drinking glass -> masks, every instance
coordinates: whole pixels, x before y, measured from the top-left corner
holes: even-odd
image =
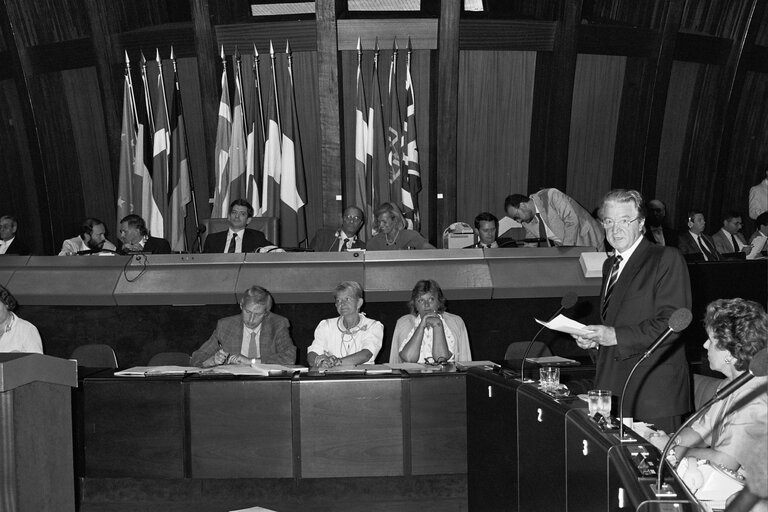
[[[540,387],[544,390],[555,390],[559,386],[560,380],[560,371],[559,367],[553,367],[544,367],[540,368]]]
[[[609,416],[611,411],[612,399],[610,390],[588,390],[588,396],[589,414],[593,415],[598,412],[604,416]]]

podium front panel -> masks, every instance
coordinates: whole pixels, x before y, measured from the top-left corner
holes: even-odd
[[[30,256],[3,255],[0,259],[0,285],[4,286],[8,288],[8,283],[13,275],[19,268],[23,268],[27,263],[30,257]]]

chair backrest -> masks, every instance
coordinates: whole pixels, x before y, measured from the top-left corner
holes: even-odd
[[[278,219],[275,217],[253,217],[247,227],[253,229],[263,232],[266,238],[274,244],[279,246],[279,238]],[[202,243],[203,245],[208,234],[225,231],[229,228],[228,218],[211,218],[202,220],[202,224],[206,227],[206,231],[202,234]]]
[[[718,386],[722,383],[723,379],[715,377],[698,374],[693,374],[693,383],[694,405],[695,410],[697,410],[714,396]]]
[[[70,358],[77,360],[78,366],[98,368],[117,368],[118,364],[114,350],[109,346],[105,344],[87,344],[78,347],[71,353]]]
[[[518,359],[522,359],[523,356],[530,342],[526,341],[522,341],[518,342],[511,342],[507,349],[504,358],[505,360]],[[528,357],[542,357],[551,356],[552,353],[548,346],[542,342],[534,341],[528,354]]]
[[[189,354],[181,352],[163,352],[153,355],[147,366],[190,366],[191,357]]]

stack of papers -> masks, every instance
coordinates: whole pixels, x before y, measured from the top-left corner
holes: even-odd
[[[166,375],[171,376],[176,375],[183,376],[192,373],[198,373],[202,371],[202,369],[198,367],[170,366],[138,366],[115,372],[115,376],[145,377],[150,376],[161,376]]]
[[[566,317],[561,314],[548,322],[544,322],[535,318],[536,322],[548,328],[549,329],[575,335],[581,335],[590,334],[591,331],[586,330],[586,325]]]

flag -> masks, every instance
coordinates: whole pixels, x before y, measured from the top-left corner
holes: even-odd
[[[142,96],[145,109],[136,111],[138,122],[136,156],[134,162],[133,190],[134,206],[134,213],[141,215],[147,225],[157,207],[153,195],[152,171],[153,161],[153,124],[152,107],[148,84],[146,77],[146,66],[144,61],[142,67],[142,80],[144,92]],[[140,200],[137,206],[137,196]]]
[[[254,81],[249,100],[250,106],[250,122],[248,126],[246,164],[246,198],[258,213],[261,209],[260,205],[259,186],[263,164],[264,136],[263,123],[263,115],[260,98],[261,92],[257,71],[259,65],[255,62],[253,71]]]
[[[367,188],[370,197],[369,201],[370,211],[365,213],[369,221],[368,226],[373,226],[372,217],[377,205],[390,201],[388,174],[386,170],[386,161],[385,140],[383,120],[383,108],[379,83],[378,66],[378,49],[374,61],[371,88],[371,95],[368,104],[368,138],[366,147],[367,155],[366,165],[367,175]]]
[[[265,143],[261,210],[262,216],[275,217],[279,216],[280,210],[279,202],[280,198],[281,164],[281,137],[277,101],[277,87],[273,62],[273,68],[272,77],[273,85],[269,90],[267,112],[266,142]]]
[[[365,212],[366,216],[370,215],[371,208],[369,203],[366,182],[366,146],[368,138],[367,131],[367,109],[365,103],[365,93],[361,70],[361,57],[358,58],[356,97],[355,120],[355,205],[361,208]],[[363,241],[367,241],[367,234],[368,230],[361,230],[360,237]]]
[[[170,140],[167,105],[165,97],[164,83],[162,73],[162,68],[160,68],[157,81],[157,99],[154,111],[153,159],[152,164],[152,195],[155,203],[149,219],[145,219],[148,229],[153,236],[162,238],[166,236],[165,225],[167,218],[167,207]]]
[[[227,205],[227,214],[228,212],[228,204],[232,201],[246,197],[246,156],[247,150],[245,132],[245,116],[243,100],[242,85],[238,65],[238,68],[235,73],[235,92],[234,105],[232,115],[232,130],[229,151],[229,191]]]
[[[390,107],[389,114],[389,119],[387,125],[387,157],[388,179],[390,191],[390,200],[398,204],[401,199],[402,178],[401,171],[402,167],[401,130],[402,122],[396,84],[396,74],[397,54],[395,49],[390,65],[388,90]]]
[[[124,90],[119,168],[119,177],[117,209],[118,232],[120,220],[127,215],[134,213],[133,183],[134,179],[133,173],[135,162],[137,139],[136,117],[132,85],[127,71],[124,81]],[[140,195],[135,201],[140,202]]]
[[[174,87],[172,99],[171,122],[171,141],[169,197],[169,216],[170,220],[169,239],[172,251],[182,251],[186,250],[185,226],[187,207],[191,200],[191,185],[189,171],[189,164],[185,125],[180,91],[179,86],[178,75],[174,71]]]
[[[289,64],[288,69],[290,81],[290,90],[286,96],[288,104],[284,110],[286,114],[283,119],[282,128],[282,160],[280,186],[280,244],[289,247],[296,247],[307,241],[305,209],[306,199],[306,188],[304,172],[303,159],[293,84],[292,70],[289,57]]]
[[[214,155],[215,186],[213,208],[211,218],[223,218],[228,216],[230,199],[229,198],[230,183],[229,174],[229,155],[231,132],[231,116],[226,66],[222,73],[221,83],[222,89],[219,106],[217,130]]]
[[[403,131],[404,146],[403,153],[403,163],[407,173],[402,185],[402,200],[406,215],[413,220],[415,230],[420,231],[420,221],[418,201],[418,193],[422,190],[421,182],[417,143],[415,109],[415,97],[410,69],[410,57],[406,67],[406,100],[407,104],[406,115]]]

